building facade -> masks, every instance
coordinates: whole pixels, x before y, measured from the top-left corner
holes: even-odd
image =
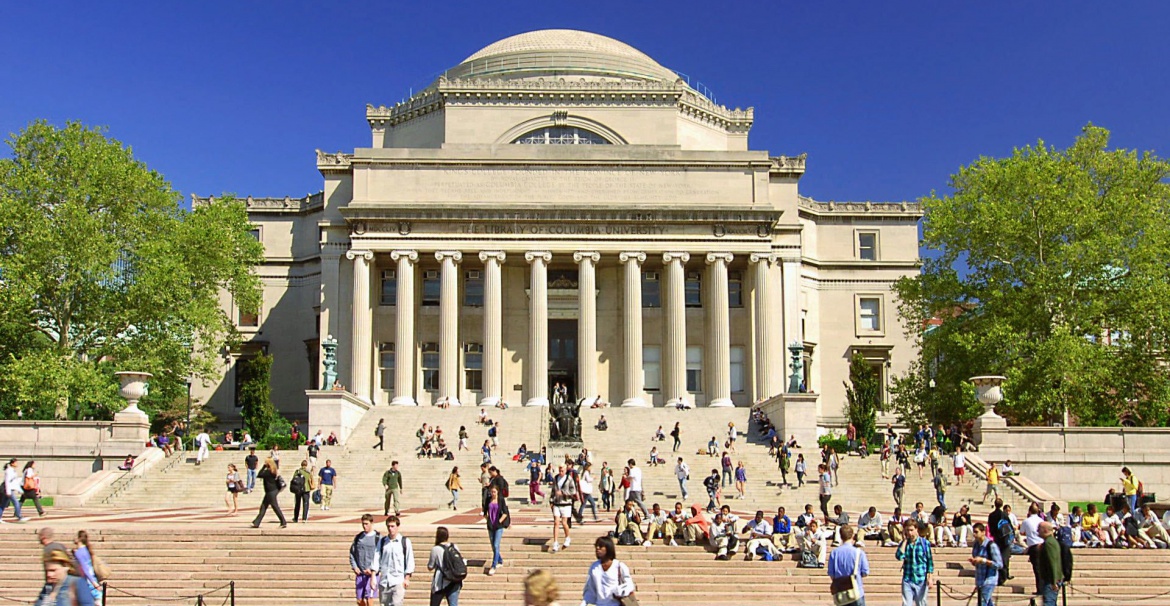
[[[295,419],[307,415],[305,390],[321,388],[321,340],[336,338],[339,383],[359,397],[379,405],[547,404],[555,385],[563,385],[570,398],[599,398],[618,406],[747,406],[788,389],[792,343],[804,361],[797,383],[817,398],[821,423],[840,423],[850,355],[861,351],[885,379],[906,368],[915,353],[896,314],[891,284],[918,271],[917,204],[820,202],[798,193],[806,156],[773,156],[747,146],[754,112],[717,105],[675,74],[626,44],[592,33],[550,29],[514,36],[481,49],[409,99],[391,107],[367,106],[370,147],[316,155],[324,192],[297,199],[247,198],[249,212],[266,249],[263,308],[258,316],[235,314],[247,343],[224,356],[224,379],[199,393],[221,420],[237,419],[238,360],[262,349],[274,354],[273,397],[279,409]]]

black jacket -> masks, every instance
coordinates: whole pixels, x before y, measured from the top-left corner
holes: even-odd
[[[265,493],[279,493],[279,488],[277,478],[277,474],[272,473],[267,466],[263,466],[257,474],[257,478],[261,479],[263,483],[263,489]]]
[[[502,522],[494,523],[487,515],[487,510],[485,509],[484,513],[487,520],[487,524],[488,530],[493,532],[497,529],[510,527],[511,519],[509,509],[505,501],[501,496],[498,502],[499,508],[499,518]]]

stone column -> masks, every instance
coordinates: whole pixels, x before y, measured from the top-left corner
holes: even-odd
[[[642,252],[621,252],[618,258],[624,267],[623,318],[624,340],[624,387],[626,396],[621,405],[625,407],[648,407],[644,394],[642,291],[640,266],[646,259],[646,254]]]
[[[446,398],[451,406],[459,406],[459,353],[458,322],[460,303],[458,296],[458,272],[457,265],[462,261],[462,253],[458,251],[437,251],[434,255],[441,265],[440,304],[440,349],[439,399]]]
[[[507,255],[502,251],[481,251],[478,256],[485,266],[483,325],[484,332],[483,341],[483,386],[480,406],[494,406],[500,402],[502,395],[502,289],[501,266]]]
[[[708,407],[727,407],[734,406],[730,396],[730,346],[728,266],[734,258],[731,253],[708,253],[705,260],[710,267],[710,286],[711,300],[708,306],[709,336],[709,359],[711,367],[707,374],[710,378],[708,392],[709,398]]]
[[[546,251],[530,251],[525,253],[525,259],[531,266],[530,307],[529,382],[529,399],[525,406],[548,406],[548,312],[547,289],[547,263],[551,260],[552,254]]]
[[[418,405],[413,397],[415,373],[414,359],[415,347],[414,322],[415,304],[414,265],[419,258],[416,250],[396,250],[391,253],[391,258],[397,262],[396,281],[396,321],[395,358],[395,393],[391,405],[410,406]]]
[[[672,406],[681,401],[686,403],[686,342],[685,273],[684,264],[689,261],[690,255],[686,252],[667,252],[662,255],[665,266],[666,292],[664,299],[664,316],[663,389],[666,406]]]
[[[578,369],[577,392],[584,398],[592,398],[599,395],[597,380],[597,369],[598,361],[596,315],[596,284],[595,269],[600,257],[599,252],[585,252],[579,251],[574,253],[573,259],[579,266],[579,282],[578,286],[579,304],[578,339]]]
[[[366,250],[348,250],[345,257],[353,262],[353,277],[350,391],[365,402],[374,403],[371,396],[372,362],[372,310],[370,302],[370,275],[372,268],[370,263],[374,257],[373,252]]]
[[[782,257],[784,340],[784,348],[794,343],[803,343],[803,338],[801,326],[800,276],[801,264],[800,256]]]
[[[777,365],[778,359],[782,364],[784,346],[776,333],[781,324],[775,320],[775,315],[779,311],[775,295],[772,266],[778,261],[777,255],[764,253],[751,253],[750,258],[754,272],[753,302],[755,321],[753,352],[755,363],[756,388],[755,399],[772,397],[783,391],[783,372]]]

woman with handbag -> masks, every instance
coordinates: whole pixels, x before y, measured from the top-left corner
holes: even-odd
[[[279,520],[281,528],[287,528],[287,523],[278,501],[279,492],[283,489],[284,480],[278,474],[276,461],[271,457],[267,457],[256,477],[262,480],[264,496],[257,516],[252,523],[253,528],[259,528],[262,521],[269,507],[273,509]]]
[[[603,536],[596,539],[594,544],[597,561],[590,566],[583,590],[582,604],[593,606],[637,606],[638,602],[634,595],[635,587],[628,565],[616,559],[616,547],[612,538]]]
[[[55,550],[45,557],[44,564],[45,584],[34,606],[94,606],[95,602],[92,594],[85,586],[81,577],[77,575],[73,560],[69,554],[62,550]]]
[[[504,529],[510,527],[510,513],[505,500],[500,496],[498,488],[494,485],[489,488],[489,496],[488,505],[485,512],[488,532],[493,552],[493,557],[490,566],[486,572],[489,576],[495,574],[498,567],[503,564],[500,548]]]
[[[102,583],[106,578],[104,567],[96,560],[89,543],[88,534],[84,529],[77,533],[73,554],[80,576],[87,581],[88,588],[95,602],[100,601],[102,594]],[[80,583],[77,588],[81,589]]]
[[[35,467],[35,460],[29,460],[25,465],[23,469],[23,489],[22,500],[27,499],[32,499],[39,516],[42,517],[46,514],[41,502],[40,479]]]

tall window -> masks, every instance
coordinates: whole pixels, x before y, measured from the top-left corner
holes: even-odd
[[[661,389],[661,346],[656,346],[647,345],[643,347],[643,359],[644,387],[646,391],[656,392]]]
[[[516,139],[513,143],[520,144],[551,145],[605,145],[611,143],[595,133],[572,126],[549,126],[532,131]]]
[[[702,348],[698,346],[689,346],[686,350],[686,390],[691,393],[697,393],[702,391]]]
[[[878,233],[875,231],[862,231],[857,233],[857,239],[858,255],[859,259],[873,261],[877,260],[878,252]]]
[[[467,390],[476,391],[482,391],[483,375],[483,348],[482,344],[469,342],[464,345],[465,386]]]
[[[379,368],[381,380],[381,388],[385,391],[393,391],[395,382],[395,354],[394,343],[379,343]]]
[[[237,325],[238,327],[247,328],[252,328],[259,327],[260,319],[259,310],[252,312],[247,312],[238,308]]]
[[[483,272],[480,270],[470,270],[465,273],[464,290],[464,306],[469,307],[483,307],[484,303],[484,285]]]
[[[437,391],[439,387],[439,347],[438,343],[430,342],[432,343],[424,343],[422,347],[422,389],[430,391]]]
[[[642,306],[645,308],[661,308],[661,293],[659,274],[658,272],[642,272]]]
[[[734,308],[741,308],[744,306],[743,291],[743,272],[739,271],[730,271],[728,274],[728,295],[729,307]]]
[[[258,226],[249,230],[249,235],[257,241],[261,241],[261,230]]]
[[[701,307],[702,303],[702,298],[701,294],[702,288],[701,272],[686,272],[684,290],[685,302],[685,306],[691,308]]]
[[[427,270],[424,272],[423,287],[423,291],[421,304],[424,306],[439,306],[440,302],[441,284],[438,270]]]
[[[740,393],[744,392],[745,375],[745,348],[742,346],[732,346],[730,349],[730,391],[734,393]]]
[[[881,304],[881,299],[877,297],[862,297],[858,299],[859,311],[859,330],[862,332],[882,332]]]
[[[397,289],[396,274],[395,270],[386,269],[382,271],[381,278],[381,289],[380,304],[383,306],[396,306],[396,301]]]

